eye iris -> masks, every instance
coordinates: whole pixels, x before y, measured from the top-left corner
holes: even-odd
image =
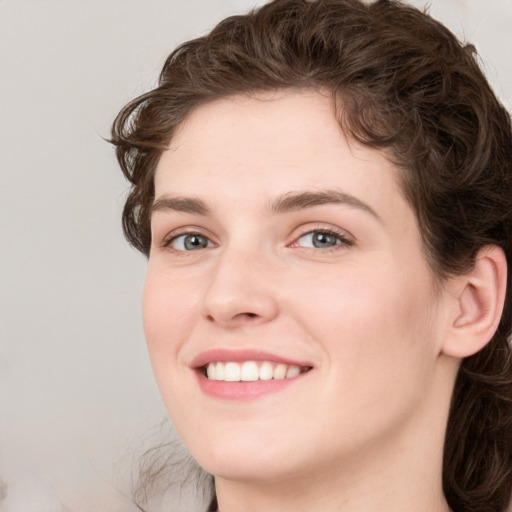
[[[184,240],[184,246],[186,250],[194,250],[203,248],[207,247],[207,239],[202,236],[193,234],[191,235],[187,235]]]
[[[314,247],[319,248],[331,247],[337,245],[337,237],[328,233],[318,232],[313,234],[312,240]]]

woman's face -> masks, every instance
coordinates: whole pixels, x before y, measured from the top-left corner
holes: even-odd
[[[416,218],[399,189],[397,171],[383,153],[346,140],[336,121],[332,100],[315,92],[284,92],[255,97],[233,97],[198,107],[183,124],[157,166],[155,181],[156,198],[152,218],[152,243],[144,295],[144,326],[155,375],[170,417],[192,455],[209,472],[221,478],[264,481],[285,478],[312,470],[317,473],[359,460],[394,443],[404,450],[419,431],[427,436],[439,390],[436,374],[443,328],[441,294],[435,293],[432,276],[423,254]]]

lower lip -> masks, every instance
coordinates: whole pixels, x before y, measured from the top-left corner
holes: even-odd
[[[215,398],[233,400],[247,400],[259,397],[265,395],[278,392],[301,380],[308,372],[301,373],[297,377],[274,380],[267,380],[230,382],[213,380],[208,379],[203,373],[198,372],[198,379],[200,387],[204,393]]]

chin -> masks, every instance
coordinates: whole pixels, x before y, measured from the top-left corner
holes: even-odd
[[[203,469],[214,476],[229,480],[257,483],[266,483],[285,479],[294,473],[293,468],[301,463],[297,459],[297,450],[287,444],[284,439],[269,439],[274,436],[264,436],[261,432],[249,434],[248,432],[238,433],[232,431],[223,436],[215,436],[209,435],[202,438],[206,441],[199,446],[192,446],[185,444],[194,458]]]
[[[236,481],[242,483],[261,484],[269,484],[285,480],[290,477],[296,472],[282,459],[265,460],[254,461],[242,456],[224,454],[223,460],[214,460],[211,458],[202,462],[198,461],[200,466],[215,477],[231,481]]]

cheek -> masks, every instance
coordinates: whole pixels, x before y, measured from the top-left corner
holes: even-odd
[[[395,383],[416,379],[415,374],[429,372],[435,361],[435,344],[431,331],[434,305],[430,279],[426,274],[420,280],[416,273],[414,280],[409,279],[407,269],[390,265],[387,269],[381,263],[379,274],[359,268],[348,268],[336,275],[318,277],[301,289],[295,289],[293,295],[300,303],[297,307],[297,319],[323,349],[330,364],[338,369],[334,374],[338,385],[341,378],[358,396],[361,389],[377,383],[377,391]]]
[[[183,425],[187,426],[198,424],[194,419],[195,411],[188,406],[197,398],[185,384],[191,378],[187,371],[187,366],[183,364],[183,347],[190,336],[191,331],[197,323],[198,314],[197,289],[189,283],[181,283],[175,275],[171,276],[164,271],[149,268],[146,277],[143,296],[143,308],[144,330],[153,372],[163,400],[171,420],[176,427]]]
[[[146,277],[143,295],[143,318],[145,337],[157,381],[163,371],[169,378],[169,368],[176,364],[176,359],[180,349],[194,325],[197,313],[197,296],[192,285],[182,286],[176,278],[154,269],[149,266]]]
[[[302,316],[312,321],[321,332],[334,333],[333,325],[337,325],[341,334],[349,332],[357,333],[370,332],[374,329],[380,330],[382,335],[389,331],[409,330],[417,324],[421,331],[425,326],[430,305],[428,279],[419,280],[416,274],[413,280],[407,278],[407,271],[380,266],[381,271],[377,274],[370,270],[353,265],[342,267],[336,272],[320,273],[293,280],[293,286],[289,281],[289,302],[296,305]]]

